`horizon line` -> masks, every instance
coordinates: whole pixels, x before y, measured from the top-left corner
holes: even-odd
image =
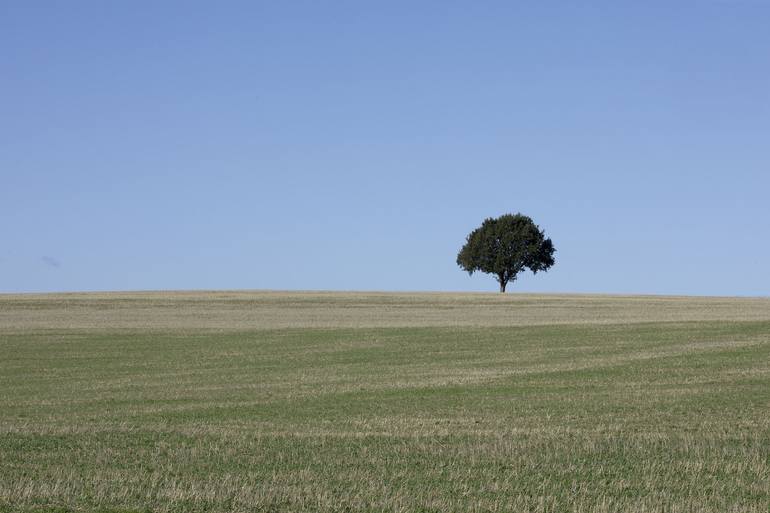
[[[348,294],[435,295],[486,295],[502,297],[519,295],[536,296],[582,296],[676,298],[711,298],[770,299],[770,295],[718,295],[696,294],[656,293],[622,292],[556,292],[510,291],[503,293],[491,290],[477,291],[421,290],[385,290],[363,289],[261,289],[257,288],[229,289],[190,288],[192,289],[129,289],[117,290],[113,289],[95,290],[24,291],[18,292],[10,292],[0,291],[0,297],[7,296],[81,295],[100,294],[146,294],[179,293],[201,294],[210,293],[268,293],[321,294]]]

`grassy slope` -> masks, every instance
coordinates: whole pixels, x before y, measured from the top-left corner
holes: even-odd
[[[121,511],[770,511],[770,299],[412,294],[150,293],[0,297],[0,510]]]

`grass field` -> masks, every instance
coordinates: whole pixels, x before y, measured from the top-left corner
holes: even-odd
[[[452,512],[456,511],[611,512],[770,512],[770,299],[546,295],[223,292],[29,295],[0,295],[0,511],[201,512],[250,511]]]

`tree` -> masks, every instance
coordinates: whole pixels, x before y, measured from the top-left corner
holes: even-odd
[[[525,269],[529,269],[535,274],[539,271],[547,271],[555,262],[553,255],[555,250],[552,242],[529,217],[521,214],[506,214],[496,218],[486,218],[480,227],[471,232],[467,237],[465,244],[459,252],[457,258],[457,264],[471,275],[476,271],[495,275],[500,285],[500,293],[504,292],[508,283],[514,281],[519,273]]]

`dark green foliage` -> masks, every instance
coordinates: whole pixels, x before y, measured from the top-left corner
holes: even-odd
[[[478,271],[495,275],[500,285],[500,291],[505,292],[506,285],[515,279],[522,270],[529,269],[535,274],[539,271],[547,271],[555,262],[553,255],[555,251],[552,241],[544,236],[544,232],[527,216],[520,214],[506,214],[496,218],[486,218],[481,226],[469,234],[465,244],[457,255],[457,264],[470,274]]]

